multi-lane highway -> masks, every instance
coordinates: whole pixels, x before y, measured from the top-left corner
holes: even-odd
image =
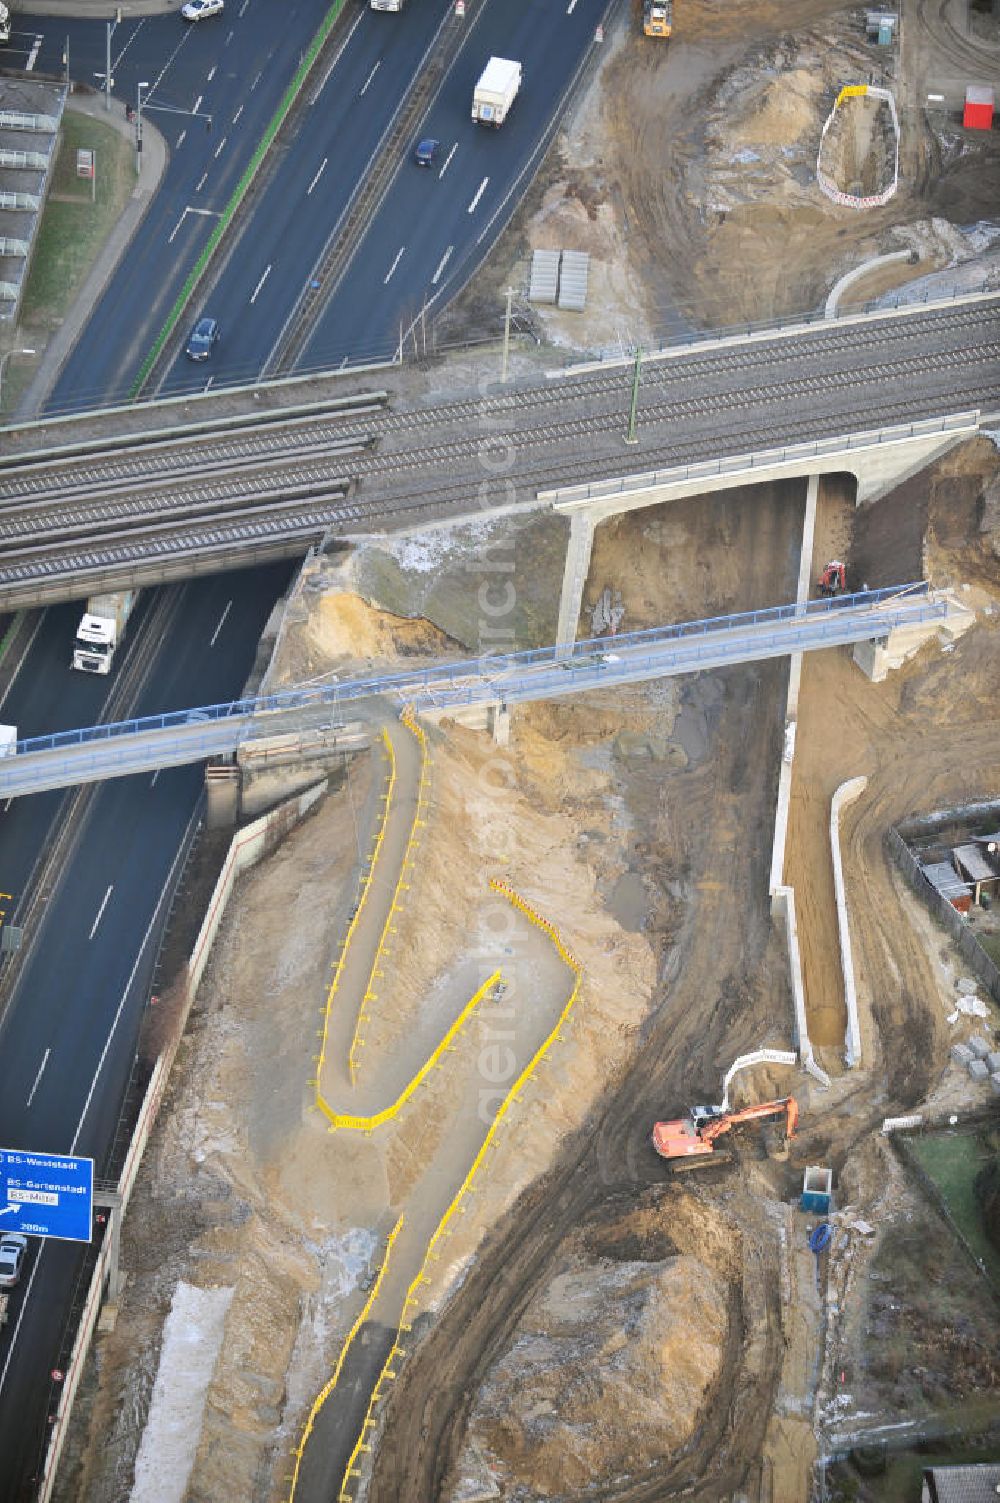
[[[414,80],[442,48],[458,53],[424,119],[417,116],[381,208],[348,259],[347,269],[299,363],[305,369],[392,354],[398,328],[427,302],[441,303],[464,278],[502,226],[550,128],[555,110],[588,54],[609,0],[576,0],[572,6],[529,0],[470,0],[467,19],[455,21],[452,0],[420,0],[396,16],[347,5],[270,154],[238,235],[197,291],[174,336],[161,391],[179,391],[252,378],[265,368],[354,192],[371,166],[386,167],[377,152]],[[143,118],[165,136],[170,154],[164,178],[122,265],[63,369],[48,406],[53,411],[124,399],[328,8],[322,0],[292,0],[281,8],[280,26],[263,0],[240,0],[218,18],[186,26],[176,14],[121,21],[112,34],[113,109],[142,98]],[[103,84],[107,32],[104,24],[40,22],[37,37],[19,32],[20,47],[35,69],[59,75],[67,36],[72,75],[93,87]],[[508,123],[497,133],[471,123],[474,81],[492,52],[518,57],[525,63],[525,83]],[[182,354],[187,327],[202,310],[219,319],[223,337],[208,366],[192,365]],[[440,161],[428,172],[412,164],[412,149],[425,134],[441,141]]]
[[[356,407],[315,408],[292,419],[191,435],[171,429],[169,442],[7,465],[0,474],[0,604],[40,601],[87,588],[87,580],[164,578],[271,550],[288,554],[330,530],[342,534],[479,512],[487,505],[532,504],[539,490],[628,473],[715,461],[976,410],[1000,411],[1000,295],[986,300],[818,325],[721,348],[708,344],[648,362],[641,381],[636,444],[623,445],[632,383],[632,368],[602,369],[477,397],[399,409],[362,395]],[[499,456],[484,466],[484,432]]]
[[[93,1155],[102,1166],[132,1063],[156,950],[157,926],[176,853],[200,793],[201,768],[191,767],[107,784],[96,791],[85,829],[44,914],[47,942],[35,945],[2,1028],[3,1089],[0,1093],[0,1144]],[[35,1245],[0,1345],[0,1500],[19,1499],[24,1478],[35,1472],[45,1437],[45,1403],[80,1249],[48,1241]],[[259,635],[287,573],[280,568],[223,577],[181,590],[175,609],[185,628],[161,641],[134,710],[145,713],[167,707],[199,685],[199,697],[224,695],[250,671]],[[97,713],[107,686],[69,670],[67,653],[77,613],[70,607],[47,614],[40,640],[1,708],[27,725],[36,713],[51,719],[61,698],[72,716],[89,697]],[[15,885],[23,875],[22,851],[41,848],[52,806],[50,797],[20,799],[0,814],[0,863]]]
[[[135,105],[143,82],[143,119],[166,137],[170,155],[165,176],[115,278],[98,303],[51,396],[53,411],[124,399],[144,357],[265,129],[327,8],[326,0],[291,0],[281,7],[281,25],[274,25],[274,8],[259,0],[238,0],[219,18],[188,26],[177,13],[122,21],[112,35],[113,108],[120,113],[126,100]],[[59,76],[64,40],[68,33],[71,75],[96,87],[105,67],[106,30],[104,23],[69,23],[39,18],[42,43],[34,67]]]

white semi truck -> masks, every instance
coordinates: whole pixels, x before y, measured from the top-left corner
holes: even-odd
[[[0,0],[0,44],[5,44],[10,40],[11,30],[10,10],[7,5]]]
[[[77,630],[72,661],[73,668],[81,671],[103,674],[109,674],[115,651],[124,633],[125,627],[138,597],[138,591],[132,590],[118,593],[108,593],[90,597],[86,603],[86,608]]]
[[[475,122],[497,127],[502,125],[520,89],[522,78],[522,67],[519,62],[498,57],[491,57],[475,87],[472,106],[472,118]]]

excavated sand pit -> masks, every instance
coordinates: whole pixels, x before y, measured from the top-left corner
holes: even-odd
[[[859,200],[878,196],[891,188],[895,179],[896,129],[888,101],[868,95],[852,95],[841,101],[836,108],[829,130],[823,140],[818,165],[819,170],[837,190]]]

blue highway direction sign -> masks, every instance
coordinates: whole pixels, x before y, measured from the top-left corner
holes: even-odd
[[[92,1233],[93,1159],[0,1148],[0,1234],[11,1231],[58,1239],[90,1242]]]

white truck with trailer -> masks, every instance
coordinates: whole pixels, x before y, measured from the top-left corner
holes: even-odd
[[[126,624],[138,598],[138,590],[103,594],[90,597],[86,603],[86,608],[77,630],[72,660],[73,668],[82,671],[107,675],[110,670],[115,651],[123,636]]]
[[[522,82],[522,67],[519,62],[498,57],[491,57],[475,87],[472,106],[472,118],[474,122],[486,124],[496,128],[503,124],[518,93]]]
[[[405,0],[370,0],[370,8],[375,11],[386,12],[400,12],[404,9]]]

